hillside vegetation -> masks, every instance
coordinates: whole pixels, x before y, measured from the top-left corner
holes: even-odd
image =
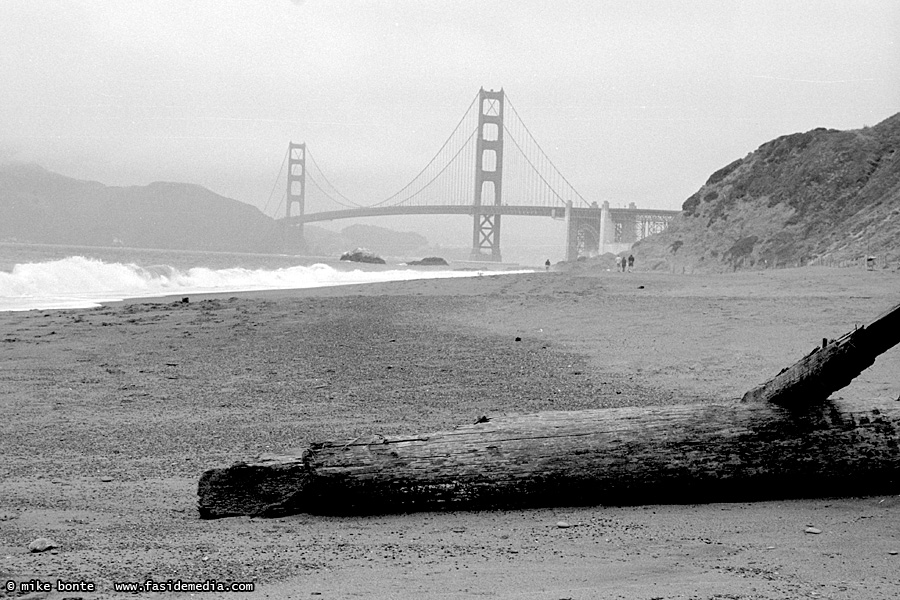
[[[895,263],[900,259],[900,129],[900,113],[872,127],[848,131],[823,129],[783,136],[760,146],[757,150],[713,173],[702,187],[682,204],[682,212],[664,233],[635,244],[634,253],[641,263],[657,269],[721,271],[807,264],[815,259],[854,260],[871,253]]]

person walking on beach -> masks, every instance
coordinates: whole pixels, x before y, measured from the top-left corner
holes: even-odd
[[[545,270],[548,271],[551,265],[550,259],[547,259],[545,263]]]
[[[633,255],[629,254],[627,261],[628,271],[631,272],[633,268],[634,263],[634,259]]]
[[[622,257],[620,256],[616,256],[615,260],[616,270],[617,272],[621,269],[622,265]]]

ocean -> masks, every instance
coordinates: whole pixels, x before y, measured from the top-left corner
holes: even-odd
[[[409,267],[402,263],[383,265],[343,262],[334,258],[125,248],[104,248],[34,244],[0,243],[0,312],[11,311],[88,308],[126,299],[211,293],[293,289],[419,279],[462,277],[532,271],[498,269],[497,264],[474,268],[470,264],[445,267]]]

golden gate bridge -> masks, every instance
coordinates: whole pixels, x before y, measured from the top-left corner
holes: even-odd
[[[638,209],[632,202],[628,208],[610,208],[608,201],[590,203],[575,189],[540,146],[503,90],[495,91],[481,88],[453,131],[428,164],[404,187],[390,196],[372,204],[358,203],[341,193],[327,178],[305,143],[290,143],[286,154],[287,172],[285,192],[275,214],[285,211],[280,223],[293,233],[292,238],[302,238],[304,224],[320,221],[396,215],[470,215],[473,219],[471,260],[501,261],[501,220],[504,215],[549,217],[566,221],[566,260],[606,252],[620,252],[646,236],[663,231],[678,211]]]

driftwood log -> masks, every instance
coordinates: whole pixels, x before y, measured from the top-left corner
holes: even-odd
[[[808,355],[790,367],[784,369],[772,379],[746,393],[741,399],[745,402],[772,402],[780,404],[797,406],[822,402],[836,391],[846,386],[863,371],[873,364],[876,358],[900,342],[900,303],[881,315],[868,325],[857,328],[836,340],[823,339],[822,346],[816,348]]]
[[[836,401],[798,411],[769,404],[732,403],[554,412],[494,419],[434,434],[319,443],[293,454],[263,458],[204,473],[199,484],[199,511],[204,518],[244,515],[275,516],[294,513],[373,513],[427,510],[569,505],[701,502],[796,497],[858,495],[897,491],[900,483],[900,405],[886,409],[864,404]]]
[[[844,380],[844,385],[899,340],[900,305],[871,324],[829,344],[837,352],[819,350],[746,395],[742,402],[556,412],[494,418],[444,432],[317,443],[288,455],[268,456],[204,472],[198,485],[198,509],[203,519],[242,515],[277,516],[300,512],[330,514],[399,512],[419,510],[504,508],[536,506],[739,501],[773,498],[879,494],[900,492],[900,403],[877,407],[871,403],[827,399],[827,391]]]

